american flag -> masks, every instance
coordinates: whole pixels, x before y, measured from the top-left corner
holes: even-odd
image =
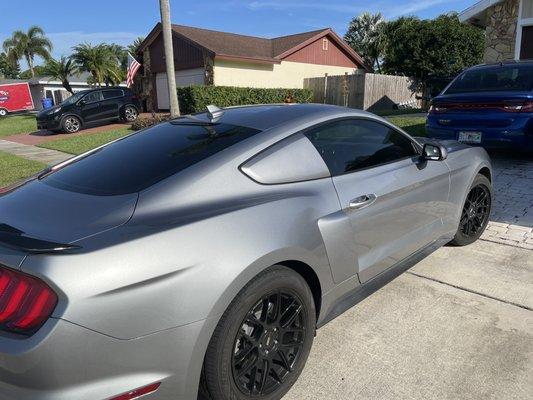
[[[133,85],[133,81],[134,77],[141,65],[129,52],[128,54],[128,58],[127,79],[127,87],[131,87]]]

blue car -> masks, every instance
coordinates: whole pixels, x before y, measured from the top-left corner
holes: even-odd
[[[528,61],[474,66],[464,71],[448,85],[441,94],[433,99],[426,123],[428,137],[439,139],[452,139],[472,145],[482,146],[486,148],[519,148],[525,150],[533,150],[533,61]]]

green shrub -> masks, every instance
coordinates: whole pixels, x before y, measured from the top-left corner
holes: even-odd
[[[281,103],[288,102],[305,103],[311,101],[313,94],[312,90],[308,89],[270,89],[231,87],[218,86],[190,86],[177,89],[181,113],[186,114],[205,111],[207,105],[215,105],[219,107],[225,107],[243,105]]]

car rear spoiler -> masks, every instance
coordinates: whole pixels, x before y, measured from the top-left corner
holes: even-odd
[[[23,232],[7,224],[0,224],[0,244],[4,245],[13,249],[25,251],[31,253],[54,253],[82,248],[80,246],[55,242],[26,236]]]

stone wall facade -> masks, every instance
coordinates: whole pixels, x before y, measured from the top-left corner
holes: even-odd
[[[519,0],[506,0],[489,8],[486,12],[487,18],[486,22],[484,62],[489,63],[508,60],[513,60],[515,56],[515,51],[516,31],[518,18]]]

